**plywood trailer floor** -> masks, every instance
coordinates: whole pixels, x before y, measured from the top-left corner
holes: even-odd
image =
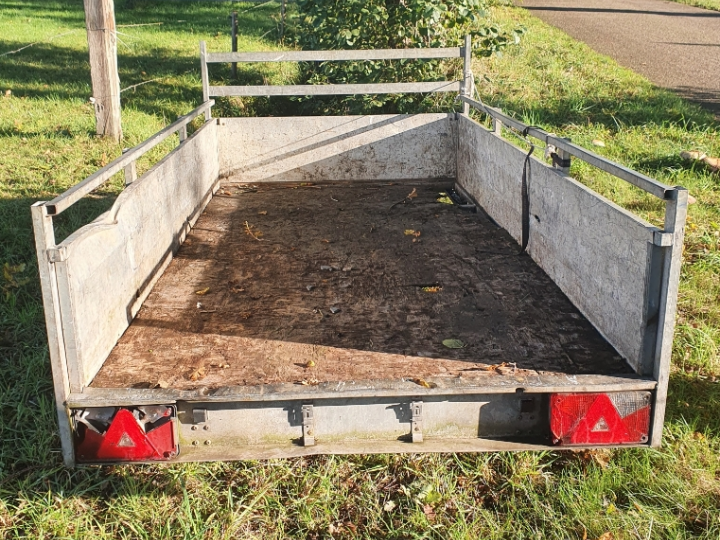
[[[315,184],[223,184],[92,382],[94,388],[169,388],[183,390],[290,383],[299,385],[359,381],[476,381],[499,375],[538,373],[566,377],[580,374],[631,376],[633,371],[528,255],[520,255],[517,243],[479,208],[477,214],[437,200],[453,186],[450,180],[390,182],[331,182]],[[450,348],[442,343],[452,338],[460,348]]]

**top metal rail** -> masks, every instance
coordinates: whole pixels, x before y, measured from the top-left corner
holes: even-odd
[[[206,63],[259,62],[285,62],[308,61],[337,61],[370,60],[419,59],[456,58],[464,56],[464,47],[456,47],[454,48],[424,48],[400,49],[350,50],[311,51],[250,52],[246,53],[237,52],[225,53],[206,53]]]
[[[552,145],[566,153],[576,157],[598,168],[630,183],[639,188],[663,200],[674,199],[677,189],[666,185],[640,173],[618,164],[555,135],[551,134],[540,128],[529,126],[521,122],[497,109],[484,104],[465,95],[460,95],[460,100],[505,125],[520,132]]]
[[[212,97],[227,96],[290,96],[378,94],[403,93],[458,92],[463,95],[471,95],[473,82],[470,64],[472,45],[470,36],[466,36],[464,46],[449,48],[426,48],[359,50],[301,51],[207,53],[205,41],[200,42],[201,71],[204,97],[206,101]],[[207,65],[211,63],[231,63],[244,62],[355,61],[422,59],[447,59],[450,58],[464,58],[463,80],[457,81],[357,84],[299,85],[210,86]],[[469,107],[464,104],[464,112],[468,113]]]
[[[214,100],[206,100],[203,104],[138,145],[125,152],[119,157],[84,180],[45,204],[48,215],[57,215],[64,211],[83,197],[89,194],[106,182],[115,174],[125,168],[127,185],[134,180],[136,160],[175,133],[179,134],[180,144],[187,138],[187,125],[197,117],[204,113],[209,120],[209,111],[214,104]]]

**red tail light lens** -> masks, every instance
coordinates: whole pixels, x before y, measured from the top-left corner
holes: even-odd
[[[620,392],[618,393],[590,393],[552,394],[550,401],[550,420],[553,443],[561,446],[584,445],[609,445],[646,443],[648,439],[650,416],[650,392]]]
[[[108,407],[83,409],[74,411],[76,458],[80,462],[152,461],[173,459],[179,452],[176,433],[176,413],[174,407],[166,406],[139,406],[131,408]]]

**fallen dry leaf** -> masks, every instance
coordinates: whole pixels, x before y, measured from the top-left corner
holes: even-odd
[[[203,366],[191,372],[189,376],[189,380],[193,381],[197,381],[202,379],[205,377],[206,373],[205,367]]]
[[[169,383],[166,381],[161,379],[154,385],[154,389],[155,388],[165,389],[169,387]]]
[[[436,517],[436,514],[433,507],[427,504],[423,506],[423,511],[429,521],[433,521]]]
[[[199,290],[195,291],[195,294],[201,296],[206,294],[210,291],[210,287],[206,287],[206,288]]]
[[[403,233],[407,236],[413,236],[418,237],[422,234],[421,233],[420,231],[416,231],[412,229],[406,229]]]
[[[510,363],[502,362],[504,363],[483,366],[479,368],[486,371],[492,371],[496,372],[500,374],[511,374],[516,372],[517,368],[516,363]]]
[[[262,236],[262,232],[257,230],[253,231],[252,228],[254,227],[247,222],[249,221],[245,221],[244,223],[246,231],[246,235],[247,234],[253,238],[258,241],[262,241],[263,240],[259,237]]]
[[[594,146],[602,147],[604,147],[606,146],[604,142],[603,141],[598,139],[595,139],[591,141]]]
[[[259,210],[258,215],[267,215],[268,212],[266,211],[260,211]]]
[[[297,383],[297,384],[307,386],[315,386],[319,385],[319,381],[316,379],[311,379],[309,380],[302,380]]]
[[[327,239],[322,239],[321,242],[325,243],[329,243],[331,242]]]
[[[417,193],[416,188],[413,188],[411,192],[406,196],[406,199],[410,199],[411,200],[417,197]]]
[[[431,293],[437,293],[441,291],[442,290],[442,286],[427,286],[420,289],[424,292]]]
[[[305,364],[304,362],[304,367],[307,368],[313,367],[316,365],[314,361],[312,360],[308,360]]]
[[[445,193],[440,193],[440,197],[437,200],[437,202],[441,202],[440,203],[452,205],[453,203],[452,199]]]
[[[7,97],[10,97],[12,93],[13,92],[9,89],[7,89],[4,94],[6,98]]]
[[[429,382],[419,378],[412,378],[411,381],[425,388],[436,388],[438,384],[431,382]]]

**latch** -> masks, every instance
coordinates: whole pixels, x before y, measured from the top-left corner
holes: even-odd
[[[302,438],[303,446],[311,446],[315,445],[315,431],[313,405],[311,404],[304,404],[301,408],[303,437]]]
[[[411,413],[411,442],[416,443],[423,442],[422,424],[423,408],[423,401],[415,401],[410,403]]]

